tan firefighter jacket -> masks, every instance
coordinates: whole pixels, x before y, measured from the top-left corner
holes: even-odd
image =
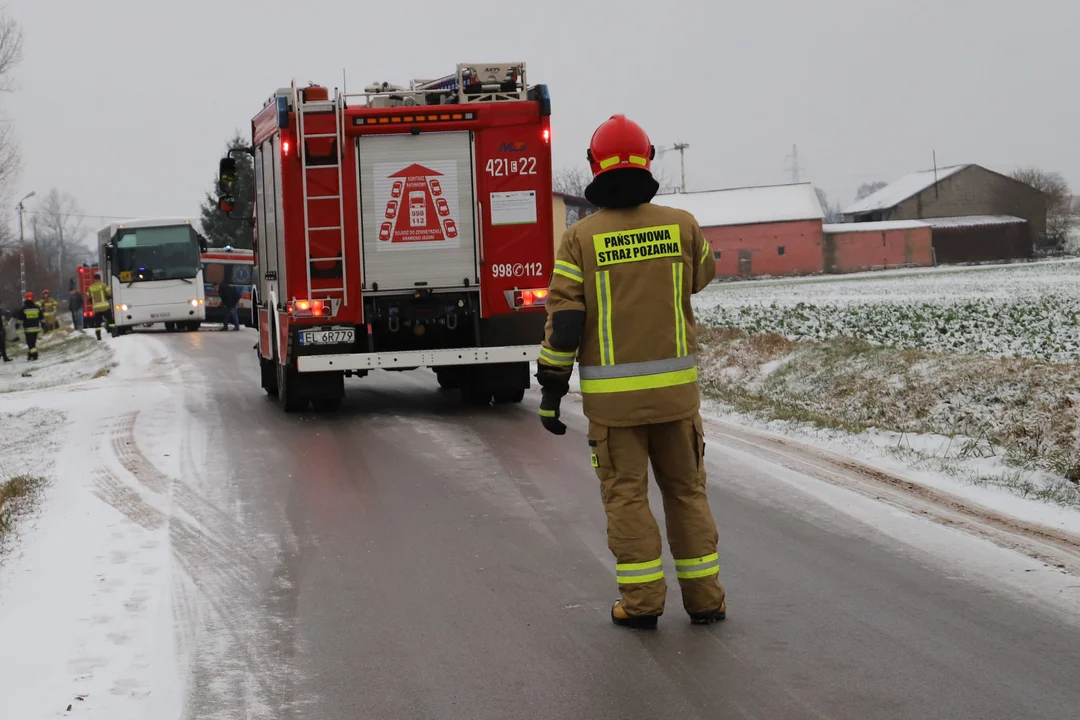
[[[604,209],[572,225],[561,238],[547,300],[548,320],[538,364],[570,373],[577,359],[585,415],[594,422],[613,427],[669,422],[692,416],[699,408],[696,329],[690,298],[715,279],[715,258],[695,218],[687,212],[646,203],[630,209]],[[553,314],[562,310],[585,310],[585,325],[578,350],[552,347]]]

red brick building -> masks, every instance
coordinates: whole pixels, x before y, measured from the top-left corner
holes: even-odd
[[[887,221],[861,223],[827,224],[823,226],[823,237],[824,273],[841,273],[915,266],[931,266],[935,264],[931,226],[922,221]]]
[[[800,275],[824,272],[823,233],[823,213],[814,188],[810,183],[786,185],[751,187],[709,191],[658,195],[652,203],[686,210],[695,216],[712,248],[717,261],[717,276]]]

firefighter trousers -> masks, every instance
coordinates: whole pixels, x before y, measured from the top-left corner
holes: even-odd
[[[609,427],[590,422],[589,439],[607,518],[608,545],[615,558],[622,607],[631,615],[661,614],[664,609],[667,587],[662,566],[662,539],[648,500],[648,468],[650,461],[662,496],[668,541],[673,556],[685,611],[692,614],[720,609],[726,594],[718,580],[717,529],[707,500],[703,429],[700,414],[684,420],[631,427]]]
[[[38,356],[37,343],[39,332],[35,330],[28,331],[24,329],[24,335],[28,350],[28,359],[37,359]]]

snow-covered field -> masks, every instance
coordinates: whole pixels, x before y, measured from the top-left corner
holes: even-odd
[[[734,328],[750,334],[708,331],[703,355],[703,382],[717,401],[715,411],[821,443],[829,448],[916,473],[923,484],[946,486],[974,501],[1032,519],[1031,501],[1052,503],[1075,515],[1080,508],[1080,393],[1080,261],[1066,260],[1001,266],[951,267],[838,276],[715,284],[695,299],[698,321],[714,328]]]
[[[1024,357],[1053,362],[1080,363],[1080,260],[1068,260],[999,266],[937,268],[797,279],[717,283],[694,299],[698,320],[711,326],[740,328],[752,333],[777,333],[792,339],[825,339],[842,336],[861,338],[878,345],[948,352],[982,353],[1002,357]]]

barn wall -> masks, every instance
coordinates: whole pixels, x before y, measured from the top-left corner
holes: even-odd
[[[824,269],[822,247],[822,220],[803,221],[703,228],[704,235],[712,247],[715,254],[719,253],[717,260],[717,276],[729,277],[771,275],[799,275],[821,273]]]
[[[824,271],[830,273],[842,273],[899,266],[933,266],[932,232],[929,227],[892,230],[825,234],[823,243]]]

